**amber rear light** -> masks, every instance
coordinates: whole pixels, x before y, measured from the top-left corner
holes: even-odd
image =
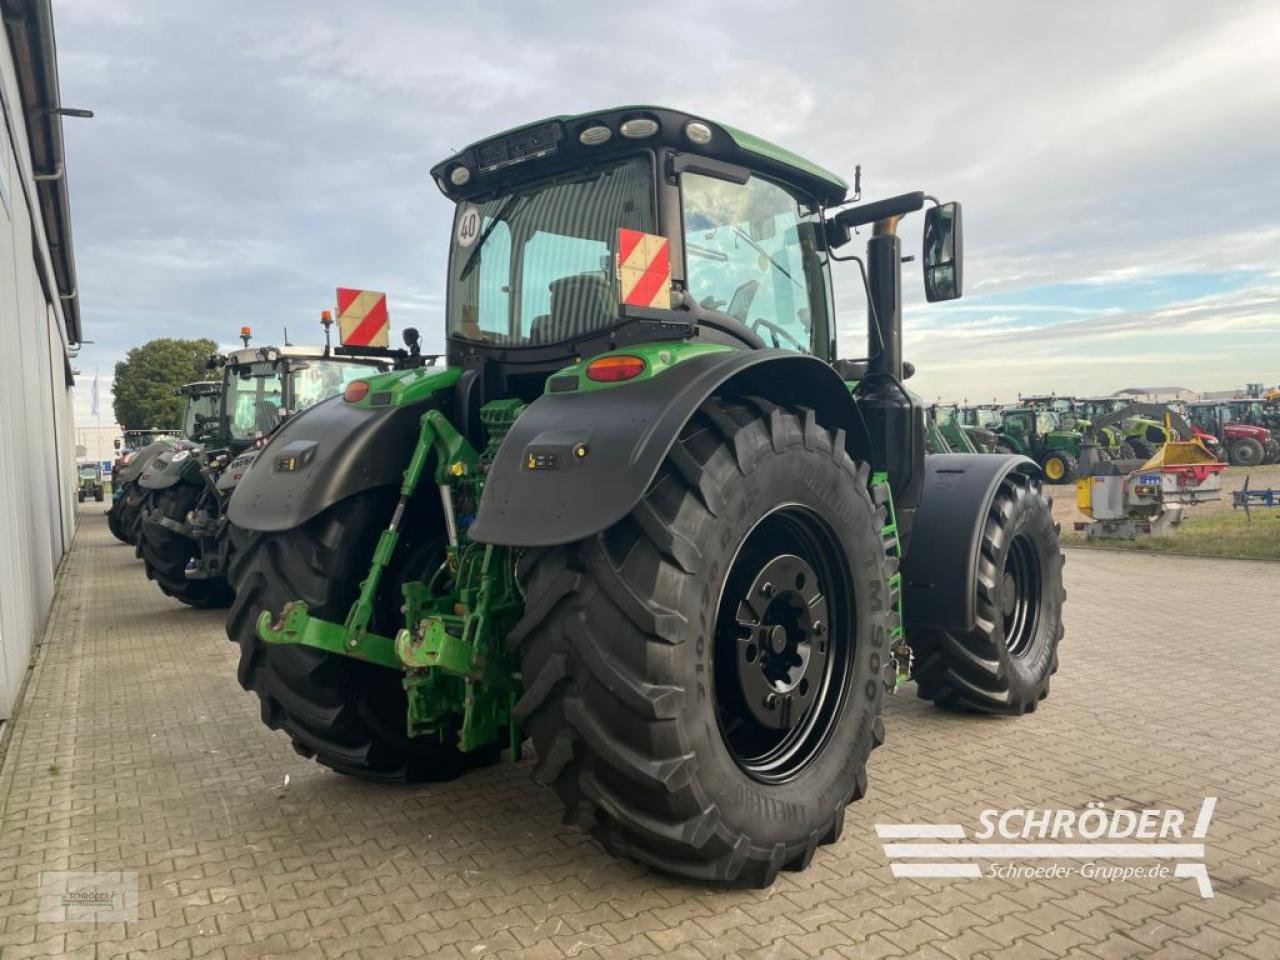
[[[370,387],[368,381],[356,380],[347,384],[343,394],[344,401],[351,403],[355,403],[365,398],[369,391]]]
[[[598,382],[620,382],[632,379],[644,372],[646,364],[642,357],[626,354],[605,356],[594,359],[587,365],[585,373],[588,379]]]

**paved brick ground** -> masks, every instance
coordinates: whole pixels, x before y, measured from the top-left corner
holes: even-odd
[[[453,957],[882,957],[1280,957],[1280,659],[1276,626],[1280,565],[1077,552],[1067,566],[1071,602],[1063,664],[1051,698],[1037,714],[1014,721],[946,715],[901,692],[887,707],[888,744],[872,757],[870,797],[851,809],[843,841],[821,850],[806,873],[786,875],[768,891],[726,892],[674,882],[604,855],[588,838],[559,822],[557,804],[518,767],[498,766],[442,787],[388,788],[345,779],[295,757],[283,737],[260,726],[255,699],[239,690],[219,614],[184,609],[148,583],[129,549],[111,539],[97,509],[88,509],[0,776],[0,957],[35,957]],[[1197,808],[1205,795],[1219,796],[1206,856],[1217,896],[1202,900],[1192,881],[894,880],[872,826],[877,822],[974,822],[985,807],[1119,805]],[[127,924],[35,923],[37,879],[44,870],[136,870],[140,883],[140,919]]]

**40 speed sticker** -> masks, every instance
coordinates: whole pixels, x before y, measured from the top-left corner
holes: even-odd
[[[476,240],[480,232],[480,214],[478,208],[467,204],[459,213],[455,232],[457,244],[461,247],[470,247]]]
[[[1203,899],[1214,897],[1212,885],[1205,863],[1205,841],[1216,804],[1216,797],[1206,797],[1194,817],[1178,808],[1108,808],[1104,802],[1090,802],[1085,809],[1062,808],[982,810],[971,840],[963,824],[875,824],[894,877],[938,878],[1053,879],[1077,877],[1105,882],[1193,878]]]

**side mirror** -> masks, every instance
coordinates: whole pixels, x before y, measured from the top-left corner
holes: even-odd
[[[113,448],[117,450],[121,449],[121,439],[116,437],[113,441]]]
[[[944,301],[959,298],[962,294],[962,227],[961,206],[957,201],[930,207],[926,212],[923,236],[923,248],[922,257],[926,297],[929,302]]]

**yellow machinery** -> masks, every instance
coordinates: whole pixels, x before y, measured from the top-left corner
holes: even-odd
[[[1135,539],[1140,535],[1169,535],[1180,524],[1186,506],[1221,498],[1221,474],[1226,465],[1217,461],[1197,438],[1167,442],[1147,461],[1099,461],[1091,463],[1087,474],[1077,480],[1077,507],[1091,521],[1075,523],[1075,529],[1086,532],[1089,538]],[[1169,436],[1176,436],[1166,419],[1166,430]]]

